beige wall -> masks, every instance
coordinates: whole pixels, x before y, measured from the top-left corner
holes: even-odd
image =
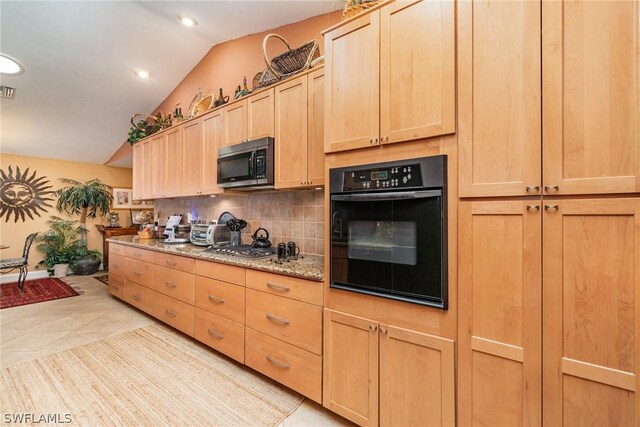
[[[54,190],[64,186],[57,180],[62,177],[82,181],[98,178],[103,182],[114,187],[125,188],[131,188],[132,182],[132,169],[104,166],[99,164],[75,162],[2,154],[0,158],[0,167],[6,174],[10,165],[14,171],[17,165],[23,173],[26,168],[30,168],[30,174],[37,170],[37,176],[46,176]],[[0,252],[0,258],[21,257],[25,237],[32,232],[45,231],[47,227],[45,221],[52,215],[68,217],[55,210],[55,199],[52,208],[48,208],[48,212],[40,212],[40,217],[34,215],[34,220],[27,217],[24,223],[20,218],[16,223],[12,215],[7,223],[4,216],[0,221],[0,244],[11,247]],[[102,251],[102,240],[100,234],[95,228],[95,224],[107,224],[107,217],[88,220],[89,235],[88,240],[88,248]],[[36,251],[34,244],[30,254],[30,271],[34,268],[35,264],[42,259],[42,254]],[[129,211],[120,210],[120,225],[127,225],[129,220]],[[78,215],[72,219],[79,219]]]
[[[341,11],[331,13],[314,17],[263,32],[246,36],[219,44],[213,47],[154,112],[160,111],[168,113],[173,111],[177,103],[181,103],[183,114],[187,112],[188,108],[196,93],[198,87],[202,87],[206,95],[214,92],[217,96],[218,90],[222,86],[225,95],[229,95],[233,99],[234,90],[242,81],[243,76],[247,76],[248,86],[251,90],[254,75],[266,67],[263,57],[262,44],[264,37],[269,33],[276,33],[284,37],[293,49],[313,39],[319,42],[321,55],[324,51],[323,38],[320,32],[340,21]],[[268,44],[269,59],[285,50],[285,46],[279,39],[271,38]]]

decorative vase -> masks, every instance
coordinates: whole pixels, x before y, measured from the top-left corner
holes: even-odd
[[[77,259],[75,263],[74,273],[78,275],[89,275],[95,273],[98,269],[101,263],[101,260],[93,255],[87,255]]]
[[[62,278],[66,277],[69,270],[70,264],[55,264],[53,270],[53,277],[58,278]]]

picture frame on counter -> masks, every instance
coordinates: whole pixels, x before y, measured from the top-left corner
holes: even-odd
[[[145,224],[153,223],[154,214],[154,210],[152,209],[132,209],[130,210],[131,220],[131,225],[134,226]],[[144,222],[140,221],[139,219],[141,215],[144,212],[148,213],[148,216],[149,220]]]

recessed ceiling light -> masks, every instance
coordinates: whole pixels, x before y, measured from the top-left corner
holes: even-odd
[[[197,25],[197,21],[193,19],[186,16],[178,15],[178,19],[182,22],[183,25],[190,27]]]
[[[151,74],[147,71],[139,68],[135,68],[134,71],[135,74],[139,77],[143,79],[147,79],[150,75]]]
[[[0,74],[11,75],[18,75],[23,73],[24,69],[22,65],[16,60],[12,58],[7,55],[0,53]]]

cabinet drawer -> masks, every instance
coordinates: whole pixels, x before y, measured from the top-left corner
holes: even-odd
[[[322,357],[289,344],[249,328],[245,328],[246,339],[245,346],[245,364],[319,403],[321,402]]]
[[[125,301],[147,313],[152,314],[153,312],[154,291],[148,288],[139,285],[127,280],[125,281],[124,296]]]
[[[123,276],[125,275],[126,263],[127,258],[124,255],[112,254],[110,250],[108,267],[110,275],[112,273],[116,275]]]
[[[129,258],[126,259],[125,273],[124,277],[128,280],[147,287],[151,289],[153,281],[153,265],[147,262]]]
[[[125,249],[125,254],[127,257],[145,261],[149,262],[153,262],[153,257],[154,253],[153,251],[145,250],[134,247],[127,246]]]
[[[194,310],[193,306],[184,303],[168,296],[156,292],[154,296],[153,315],[160,320],[191,336],[194,336]]]
[[[154,252],[153,257],[153,262],[158,265],[190,273],[194,273],[195,269],[195,259],[190,258],[157,252]]]
[[[195,282],[195,306],[202,309],[234,321],[238,323],[244,324],[245,312],[245,288],[241,286],[235,285],[204,277],[196,276]]]
[[[244,363],[244,325],[232,321],[195,307],[195,338],[209,346],[241,363]]]
[[[116,275],[110,272],[108,280],[108,288],[110,294],[121,299],[124,299],[124,276]]]
[[[125,246],[112,243],[109,243],[109,258],[110,258],[115,255],[125,256]]]
[[[323,306],[323,283],[297,278],[248,269],[246,272],[246,286],[260,291],[301,301],[320,306]]]
[[[260,331],[317,354],[322,354],[322,311],[321,307],[253,290],[247,288],[246,295],[246,326]]]
[[[193,306],[194,300],[194,275],[186,272],[175,270],[157,265],[153,266],[153,287],[156,291],[184,302]]]
[[[197,260],[195,262],[195,270],[197,275],[203,276],[243,286],[245,285],[245,269],[241,267],[232,266],[213,262]]]

